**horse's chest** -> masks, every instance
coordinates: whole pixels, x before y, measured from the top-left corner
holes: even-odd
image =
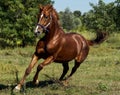
[[[55,42],[57,41],[51,41],[53,42],[49,42],[46,46],[46,49],[48,53],[55,53],[59,47],[59,43]]]

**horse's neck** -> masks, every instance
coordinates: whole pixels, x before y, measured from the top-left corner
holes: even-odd
[[[59,24],[57,23],[59,22],[53,22],[49,31],[48,36],[47,34],[47,39],[52,40],[50,39],[54,39],[54,37],[58,36],[56,35],[62,36],[64,33],[65,32],[61,30],[63,29],[61,29]]]

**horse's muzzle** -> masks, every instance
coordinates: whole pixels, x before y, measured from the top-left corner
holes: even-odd
[[[36,37],[37,37],[43,32],[38,31],[34,33]]]
[[[40,36],[38,35],[42,34],[43,30],[44,31],[42,27],[38,26],[37,26],[34,32],[35,36]]]

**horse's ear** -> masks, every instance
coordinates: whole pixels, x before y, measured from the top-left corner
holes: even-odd
[[[52,11],[53,10],[53,6],[50,4],[47,5],[48,10]]]
[[[39,11],[41,12],[43,8],[42,4],[39,4]]]
[[[54,7],[50,4],[48,4],[48,7],[50,8]]]
[[[42,8],[43,7],[42,4],[39,4],[39,8]]]

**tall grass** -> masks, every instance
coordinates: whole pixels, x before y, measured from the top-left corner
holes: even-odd
[[[91,47],[89,54],[86,60],[82,63],[80,67],[70,80],[68,86],[64,86],[59,83],[58,80],[62,72],[62,65],[57,63],[46,66],[40,73],[39,77],[40,83],[38,87],[33,86],[31,82],[36,70],[36,66],[32,71],[31,74],[27,77],[25,85],[23,90],[19,93],[14,93],[12,90],[17,83],[22,77],[26,68],[28,65],[31,59],[31,57],[35,49],[35,46],[29,46],[25,48],[6,49],[0,51],[0,95],[51,95],[120,95],[120,73],[119,75],[120,69],[120,34],[111,34],[105,42],[100,45],[98,45]],[[90,34],[86,32],[80,33],[89,39],[94,38],[95,33],[94,35],[93,33]],[[72,63],[75,61],[71,61],[69,65],[71,70],[74,64]],[[38,62],[39,64],[42,60]],[[69,70],[68,75],[70,72]]]

